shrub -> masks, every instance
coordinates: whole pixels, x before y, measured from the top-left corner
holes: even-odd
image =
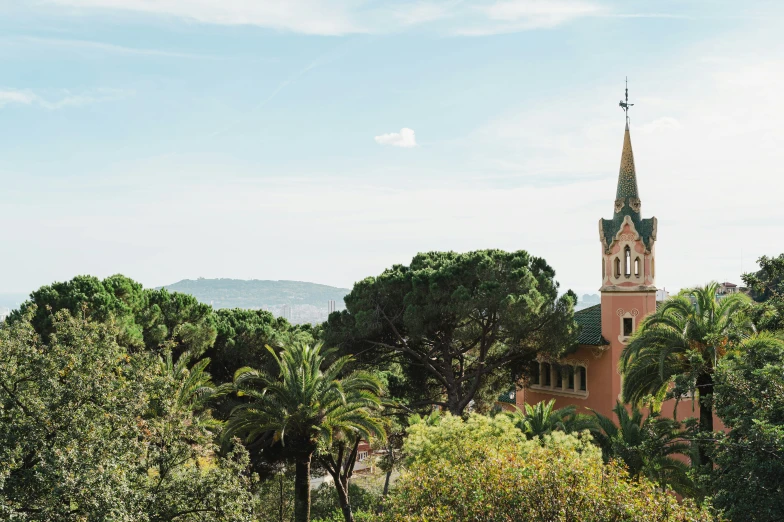
[[[408,465],[391,496],[385,503],[385,521],[430,522],[475,521],[489,522],[616,521],[706,521],[714,520],[708,509],[695,506],[690,500],[680,505],[673,494],[662,491],[645,478],[633,482],[618,463],[603,464],[600,450],[593,445],[587,433],[577,436],[557,432],[528,442],[504,416],[489,418],[475,415],[464,421],[456,417],[447,417],[437,426],[413,427],[405,447]]]

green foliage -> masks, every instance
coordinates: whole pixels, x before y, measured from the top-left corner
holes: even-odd
[[[261,310],[221,309],[214,312],[217,335],[214,345],[207,353],[212,359],[211,372],[218,383],[231,382],[237,369],[247,366],[268,372],[274,372],[277,364],[265,346],[279,347],[295,342],[312,343],[312,336],[307,330],[290,325],[285,319],[275,317],[269,312]]]
[[[486,417],[470,416],[468,420],[447,416],[436,426],[417,425],[412,427],[406,448],[410,463],[384,507],[384,520],[395,521],[446,522],[474,520],[489,522],[615,521],[709,521],[714,519],[706,508],[698,508],[689,500],[680,505],[673,495],[662,491],[643,477],[633,482],[618,464],[603,465],[600,451],[586,435],[578,436],[555,432],[539,440],[528,441],[506,416]]]
[[[312,519],[316,521],[320,519],[325,520],[335,520],[339,522],[345,522],[343,513],[341,511],[337,494],[334,486],[328,483],[324,483],[313,492],[312,500],[311,515]],[[362,520],[357,514],[362,512],[373,513],[376,511],[381,498],[376,494],[363,488],[357,484],[349,483],[348,489],[348,493],[351,499],[351,504],[355,521],[358,522]]]
[[[165,347],[173,352],[176,357],[187,351],[194,357],[199,357],[214,343],[216,334],[211,307],[200,303],[191,295],[171,293],[166,290],[143,289],[142,285],[122,275],[114,275],[101,281],[91,276],[78,276],[67,282],[59,282],[42,287],[31,294],[30,299],[9,317],[8,323],[24,320],[28,315],[28,309],[32,315],[30,320],[36,331],[46,340],[53,332],[56,312],[64,310],[75,316],[100,322],[112,322],[117,326],[117,343],[131,351],[142,349],[157,351]]]
[[[108,520],[119,521],[198,520],[233,521],[252,520],[251,477],[247,474],[248,456],[241,446],[225,457],[219,456],[206,422],[198,422],[190,409],[206,380],[201,367],[177,369],[148,352],[130,353],[117,343],[118,327],[72,317],[64,310],[52,315],[46,341],[32,328],[36,310],[31,307],[10,325],[0,329],[0,518],[7,520]]]
[[[757,260],[761,270],[755,273],[747,273],[742,276],[745,283],[750,287],[752,296],[756,302],[751,311],[751,315],[758,330],[763,331],[779,331],[784,330],[784,253],[776,257],[763,256]]]
[[[715,451],[715,463],[718,469],[710,477],[716,505],[725,509],[731,519],[737,521],[753,520],[763,522],[780,521],[784,513],[784,344],[765,336],[748,342],[744,354],[727,358],[719,367],[716,386],[717,395],[716,408],[719,416],[730,431],[726,436],[719,438]]]
[[[534,405],[525,404],[525,411],[517,410],[511,413],[507,413],[515,424],[528,438],[541,437],[554,431],[561,431],[567,433],[576,433],[594,426],[594,422],[590,417],[576,414],[576,407],[571,405],[558,409],[553,408],[556,400],[552,399],[548,402],[542,401]]]
[[[390,394],[407,402],[412,409],[425,409],[437,404],[455,414],[462,414],[473,400],[475,410],[489,409],[500,392],[508,389],[510,382],[520,377],[537,352],[547,351],[557,355],[574,344],[576,328],[573,317],[574,294],[559,297],[553,270],[546,262],[523,251],[509,253],[497,250],[483,250],[468,253],[438,252],[418,254],[408,266],[396,265],[379,275],[359,282],[345,299],[347,310],[331,316],[325,332],[327,341],[357,355],[359,362],[383,368],[396,365],[402,378],[390,383]]]
[[[684,441],[684,434],[680,427],[680,423],[672,419],[661,418],[656,414],[645,416],[636,406],[631,408],[631,414],[622,403],[618,402],[613,410],[618,421],[617,425],[609,418],[595,411],[596,423],[591,432],[602,450],[605,462],[615,459],[623,463],[632,478],[643,476],[658,484],[672,489],[682,495],[686,496],[695,494],[694,486],[688,475],[689,468],[686,463],[673,457],[673,455],[686,455],[690,446]]]

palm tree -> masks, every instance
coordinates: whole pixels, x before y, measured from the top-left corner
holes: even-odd
[[[711,283],[705,287],[692,289],[664,302],[656,312],[647,317],[622,353],[620,363],[623,376],[622,395],[624,401],[638,405],[648,394],[663,400],[668,392],[670,397],[680,398],[696,392],[699,397],[699,426],[702,431],[713,431],[713,375],[719,359],[729,352],[741,348],[743,339],[753,335],[753,326],[744,312],[750,302],[749,298],[742,294],[733,294],[717,300],[718,283]]]
[[[684,441],[679,422],[672,419],[661,418],[654,414],[644,417],[639,408],[635,406],[629,411],[618,401],[613,410],[618,421],[617,425],[609,418],[595,411],[596,423],[591,432],[596,442],[602,449],[604,460],[618,459],[625,464],[631,477],[644,476],[683,495],[692,494],[695,490],[688,476],[688,465],[672,456],[678,454],[686,454],[690,446]]]
[[[206,369],[210,362],[209,358],[201,359],[189,368],[190,356],[184,353],[175,364],[171,350],[167,350],[164,357],[159,357],[159,364],[162,374],[171,376],[176,386],[175,395],[175,406],[177,411],[184,412],[193,412],[193,423],[206,428],[218,428],[221,423],[211,417],[208,407],[209,400],[216,395],[217,389],[214,385],[209,374]]]
[[[577,414],[575,406],[571,405],[558,409],[554,409],[555,399],[546,402],[542,401],[534,405],[525,404],[525,413],[519,409],[509,414],[515,425],[530,439],[534,437],[546,435],[554,431],[562,431],[568,433],[578,432],[593,426],[592,420]]]
[[[246,398],[248,402],[235,407],[231,413],[223,435],[229,439],[237,435],[248,444],[263,439],[273,443],[280,442],[295,463],[295,522],[308,522],[310,514],[310,468],[312,459],[318,448],[331,448],[333,440],[348,433],[365,438],[383,433],[383,426],[371,413],[380,407],[381,384],[377,378],[367,372],[355,372],[341,378],[340,374],[351,358],[347,356],[339,358],[329,365],[324,364],[331,351],[322,352],[320,344],[313,347],[300,343],[284,346],[280,354],[268,347],[277,364],[279,372],[275,376],[246,367],[236,371],[234,385],[238,395]]]

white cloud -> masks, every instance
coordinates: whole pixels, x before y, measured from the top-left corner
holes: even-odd
[[[31,104],[36,100],[36,96],[29,91],[14,90],[4,89],[0,89],[0,108],[10,104],[23,104],[27,105]]]
[[[585,16],[649,16],[619,14],[604,5],[587,0],[497,0],[489,2],[485,0],[414,0],[402,2],[367,2],[360,0],[41,0],[48,3],[79,11],[113,10],[175,17],[205,23],[227,25],[250,25],[308,34],[337,35],[356,33],[393,33],[413,27],[432,26],[440,33],[457,35],[479,35],[505,33],[541,28],[550,28]]]
[[[383,145],[389,145],[407,148],[417,147],[414,129],[406,128],[402,128],[399,133],[390,133],[381,135],[374,138],[377,143]]]
[[[67,107],[78,107],[106,101],[111,101],[124,98],[131,94],[129,91],[113,89],[101,89],[90,93],[80,94],[72,94],[68,92],[60,93],[59,97],[54,99],[37,94],[28,89],[0,89],[0,108],[13,104],[28,105],[33,105],[50,110],[55,110]]]
[[[50,0],[48,2],[74,8],[107,9],[173,16],[205,23],[228,25],[253,25],[308,34],[332,35],[365,32],[353,22],[349,8],[351,0],[334,0],[329,2],[317,0],[126,0]]]

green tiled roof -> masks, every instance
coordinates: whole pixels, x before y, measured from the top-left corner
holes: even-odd
[[[575,311],[574,318],[580,329],[578,336],[578,343],[581,345],[589,345],[600,346],[610,344],[602,337],[601,320],[601,305],[598,304],[576,312]]]

